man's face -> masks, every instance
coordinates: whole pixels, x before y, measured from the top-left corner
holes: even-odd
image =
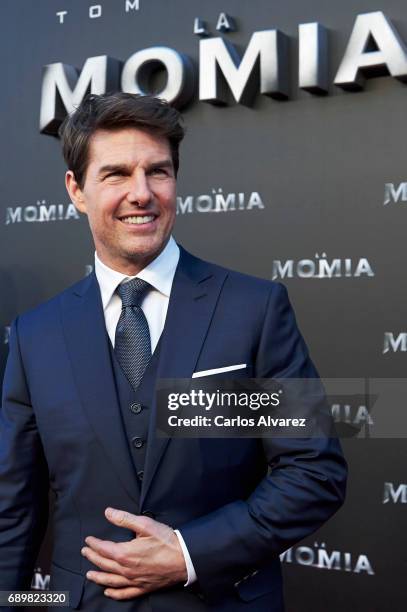
[[[98,130],[93,136],[90,142],[88,163],[83,188],[78,187],[72,172],[68,171],[66,177],[67,189],[77,208],[88,215],[89,222],[98,255],[105,264],[114,269],[130,275],[136,274],[153,260],[164,248],[169,238],[175,221],[176,209],[176,181],[169,144],[167,140],[138,129],[128,128],[115,131]]]

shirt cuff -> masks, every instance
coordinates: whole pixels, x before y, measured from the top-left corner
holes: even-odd
[[[185,587],[197,581],[197,577],[192,561],[185,543],[183,538],[181,534],[178,530],[174,530],[174,532],[177,536],[182,550],[186,566],[187,572],[187,581],[184,585]]]

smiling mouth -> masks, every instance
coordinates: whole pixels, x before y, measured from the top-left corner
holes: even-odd
[[[147,215],[143,216],[137,215],[139,216],[131,216],[120,218],[119,220],[124,223],[128,224],[139,225],[143,225],[151,222],[155,220],[156,217],[153,215]]]

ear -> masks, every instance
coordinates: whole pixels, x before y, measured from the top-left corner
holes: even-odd
[[[75,178],[74,174],[71,170],[67,170],[65,177],[65,182],[66,188],[71,199],[78,211],[86,214],[87,212],[86,205],[84,199],[83,193],[80,187]]]

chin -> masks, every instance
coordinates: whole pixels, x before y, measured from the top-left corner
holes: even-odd
[[[140,246],[140,247],[129,249],[124,255],[126,259],[137,262],[138,261],[149,258],[153,259],[163,248],[159,246],[154,247],[152,246]]]

